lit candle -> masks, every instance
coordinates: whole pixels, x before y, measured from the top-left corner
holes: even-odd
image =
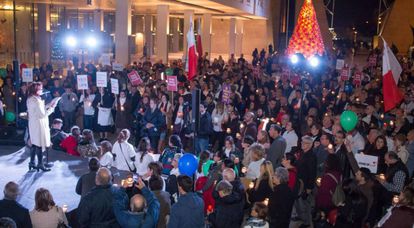
[[[321,177],[318,177],[316,181],[317,186],[320,187],[321,185]]]
[[[151,80],[154,78],[150,77],[148,78]]]
[[[328,147],[329,150],[333,149],[333,145],[331,144],[329,144]]]
[[[171,129],[173,129],[174,125],[171,125]]]
[[[384,114],[381,114],[380,117],[382,120],[384,118]]]
[[[331,94],[334,95],[335,95],[335,91],[331,91]]]
[[[66,213],[68,209],[68,205],[67,204],[63,204],[62,206],[62,210],[65,214]]]
[[[58,77],[61,79],[64,77],[61,75]]]
[[[227,134],[231,134],[231,129],[229,128],[227,128],[226,131]]]
[[[394,124],[395,123],[391,120],[389,124],[391,125],[389,126],[393,126]]]
[[[241,124],[240,125],[241,130],[243,127],[244,129],[244,124],[243,123]]]
[[[269,198],[265,198],[264,203],[267,207],[268,206],[269,200]]]
[[[250,182],[249,187],[251,190],[254,186],[254,183],[252,182]]]
[[[12,92],[12,94],[14,97],[16,93],[14,92]]]
[[[121,105],[120,110],[123,111],[124,111],[124,107],[125,106]]]
[[[213,206],[212,205],[208,205],[207,212],[209,213],[213,212]]]
[[[22,98],[20,97],[18,99],[20,103],[22,100]]]
[[[379,176],[379,177],[381,180],[385,180],[385,176],[382,172]]]
[[[164,80],[164,72],[161,72],[161,80]]]

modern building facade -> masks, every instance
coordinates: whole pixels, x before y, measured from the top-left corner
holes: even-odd
[[[201,34],[203,50],[209,53],[211,58],[221,55],[226,59],[230,54],[250,56],[254,48],[267,50],[268,44],[274,44],[274,30],[280,30],[280,0],[14,0],[1,0],[0,5],[0,66],[11,62],[15,57],[15,51],[20,63],[39,66],[43,62],[64,62],[74,57],[88,61],[99,62],[103,53],[112,56],[114,61],[124,64],[140,60],[144,55],[149,56],[154,60],[168,61],[168,59],[185,57],[186,43],[186,35],[193,17],[194,31]],[[67,36],[75,37],[78,45],[66,46]],[[86,42],[91,36],[97,41],[96,47]],[[16,34],[16,42],[13,41]]]

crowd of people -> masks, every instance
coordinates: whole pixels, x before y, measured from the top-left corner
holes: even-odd
[[[69,224],[75,227],[206,227],[288,227],[294,224],[301,227],[411,227],[414,222],[414,184],[412,180],[414,172],[414,74],[412,61],[400,58],[404,69],[398,85],[404,96],[403,102],[389,112],[384,113],[381,89],[381,59],[378,49],[373,52],[377,58],[376,65],[369,63],[361,69],[363,75],[360,84],[353,84],[353,73],[359,70],[357,66],[351,69],[351,77],[343,81],[334,65],[337,56],[329,55],[324,57],[325,66],[317,70],[305,69],[298,70],[290,67],[284,56],[275,52],[270,45],[268,52],[254,50],[251,64],[242,56],[237,59],[232,55],[226,62],[220,57],[209,62],[208,52],[198,60],[198,75],[193,81],[187,80],[183,63],[179,60],[166,64],[160,61],[153,64],[149,60],[129,65],[122,71],[114,71],[108,66],[83,65],[79,68],[63,71],[46,64],[34,72],[37,81],[41,82],[46,103],[57,97],[62,97],[49,117],[53,152],[63,151],[73,156],[89,158],[89,172],[79,179],[75,190],[82,198],[70,223],[60,207],[56,206],[49,191],[42,188],[38,189],[35,196],[36,207],[30,212],[17,203],[18,185],[12,181],[5,186],[5,198],[0,203],[0,218],[0,227],[14,227],[1,224],[15,224],[19,227],[62,227]],[[17,98],[18,111],[22,113],[27,111],[28,85],[22,84],[19,91],[14,91],[12,69],[10,67],[1,94],[6,110],[14,110]],[[186,153],[194,153],[198,158],[198,169],[192,177],[180,173],[179,160]],[[120,95],[111,94],[111,86],[96,88],[96,75],[97,71],[107,71],[110,78],[118,78]],[[344,110],[350,110],[358,114],[358,125],[348,133],[341,127],[340,116]],[[192,92],[196,89],[201,90],[198,128],[193,123]],[[377,157],[376,173],[357,161],[360,154]],[[168,92],[165,75],[168,70],[178,78],[178,92]],[[89,90],[77,90],[76,75],[88,74]],[[133,70],[137,71],[144,82],[138,86],[132,86],[126,75]],[[117,186],[112,183],[119,182],[111,174],[115,169],[132,173]],[[38,167],[31,163],[30,168],[50,171],[43,167],[40,154]],[[27,120],[19,117],[16,121],[17,126],[25,126]]]

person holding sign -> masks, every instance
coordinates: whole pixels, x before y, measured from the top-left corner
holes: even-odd
[[[97,130],[100,134],[100,141],[108,140],[107,139],[107,135],[112,129],[113,123],[114,123],[112,115],[112,109],[115,99],[114,95],[108,90],[111,88],[99,88],[99,92],[95,98],[93,105],[98,111],[97,116]]]
[[[41,82],[35,82],[29,86],[29,98],[27,99],[28,117],[28,121],[30,140],[32,146],[31,148],[30,157],[29,170],[34,169],[45,171],[50,171],[50,169],[44,167],[43,162],[43,153],[46,149],[46,148],[51,146],[50,135],[49,123],[48,116],[53,113],[59,99],[55,99],[46,106],[44,102],[41,98],[43,86]],[[37,155],[38,162],[36,167],[34,161]]]

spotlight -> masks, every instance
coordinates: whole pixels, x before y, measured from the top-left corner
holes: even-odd
[[[295,65],[296,64],[299,62],[299,58],[297,54],[293,54],[295,55],[290,56],[290,59],[291,63]]]
[[[90,38],[89,36],[86,40],[86,45],[92,48],[96,47],[97,45],[97,41],[95,37],[90,36]]]
[[[319,59],[315,56],[314,56],[310,58],[309,61],[310,66],[314,68],[318,66],[320,62],[319,63]]]
[[[75,47],[77,45],[77,41],[75,37],[73,36],[68,36],[66,39],[66,45],[68,45],[70,47]]]

